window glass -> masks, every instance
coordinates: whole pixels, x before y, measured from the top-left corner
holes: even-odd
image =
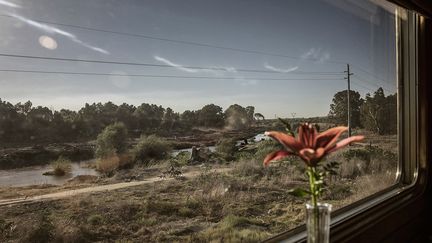
[[[333,172],[326,180],[327,189],[319,200],[334,205],[338,209],[385,189],[397,182],[398,154],[398,114],[395,6],[384,1],[344,1],[340,0],[302,1],[239,1],[166,0],[90,1],[0,0],[0,205],[12,204],[0,210],[0,241],[46,239],[64,241],[83,241],[128,240],[141,242],[176,241],[259,241],[291,229],[304,223],[304,205],[307,200],[289,195],[288,189],[307,186],[304,163],[294,156],[263,167],[264,156],[280,148],[279,144],[264,135],[265,131],[285,131],[285,124],[289,124],[294,132],[302,122],[316,123],[321,132],[332,127],[349,124],[353,135],[365,135],[365,140],[330,154],[322,164],[338,162]],[[44,202],[35,204],[20,204],[38,199]]]

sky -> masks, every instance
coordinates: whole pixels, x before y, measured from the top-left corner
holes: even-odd
[[[381,1],[327,0],[307,0],[303,1],[285,0],[217,0],[121,0],[59,0],[55,1],[43,0],[0,0],[0,99],[13,103],[31,101],[35,105],[41,105],[58,110],[63,108],[78,110],[87,103],[112,101],[117,104],[125,102],[131,104],[152,103],[171,108],[178,112],[198,109],[207,104],[214,103],[225,108],[234,103],[244,106],[253,106],[266,117],[306,117],[327,115],[333,95],[347,87],[345,71],[349,62],[351,70],[351,88],[361,94],[372,93],[379,87],[383,87],[386,94],[396,93],[395,17],[393,5]]]

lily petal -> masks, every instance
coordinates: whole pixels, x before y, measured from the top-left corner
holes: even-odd
[[[350,144],[351,143],[355,142],[359,142],[363,140],[364,138],[364,136],[353,136],[348,138],[347,138],[340,141],[335,145],[331,148],[327,150],[326,149],[327,153],[329,153],[333,152]]]
[[[321,147],[326,149],[326,150],[332,147],[333,147],[340,135],[344,132],[348,130],[348,127],[342,126],[338,126],[340,127],[335,127],[328,130],[318,135],[315,140],[315,147]]]
[[[299,153],[297,152],[304,148],[303,145],[292,136],[281,132],[273,131],[268,131],[270,132],[265,132],[265,135],[269,136],[275,139],[280,143],[290,150],[294,153]]]
[[[264,160],[264,165],[267,166],[272,161],[281,159],[293,154],[287,151],[283,150],[278,150],[280,151],[276,151],[267,155]]]
[[[321,148],[319,148],[316,150],[308,148],[307,148],[300,150],[299,154],[307,158],[309,161],[315,159],[320,159],[325,153],[325,149]]]
[[[311,124],[306,123],[299,126],[298,131],[298,141],[304,145],[304,147],[310,147],[308,148],[314,147],[314,141],[317,134],[316,128]]]

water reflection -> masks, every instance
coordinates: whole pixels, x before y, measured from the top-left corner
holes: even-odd
[[[11,186],[15,187],[20,186],[39,185],[43,184],[62,185],[68,180],[78,175],[98,175],[98,172],[91,168],[87,168],[86,165],[93,161],[81,161],[83,162],[72,163],[72,172],[64,176],[45,176],[42,174],[53,169],[49,166],[51,165],[34,166],[16,169],[10,170],[0,170],[0,186]]]

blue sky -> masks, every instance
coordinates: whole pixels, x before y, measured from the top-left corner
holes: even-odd
[[[36,105],[43,105],[54,109],[67,108],[77,110],[86,103],[113,101],[118,104],[125,102],[130,104],[153,103],[169,107],[179,112],[201,108],[205,104],[214,103],[226,108],[231,104],[252,105],[267,117],[285,117],[295,113],[299,117],[326,115],[334,93],[347,88],[343,73],[347,62],[351,64],[353,74],[352,87],[363,95],[384,86],[386,93],[395,93],[395,46],[393,6],[376,1],[308,0],[304,1],[284,0],[261,1],[251,0],[222,1],[192,0],[178,1],[170,0],[136,1],[36,0],[28,1],[0,0],[0,54],[6,54],[156,64],[165,65],[170,67],[153,67],[5,57],[0,56],[1,70],[18,70],[117,74],[100,76],[9,72],[0,72],[0,98],[14,103],[30,100]],[[189,78],[123,76],[129,74],[193,77]],[[173,40],[165,41],[139,37],[131,35],[142,35]],[[126,35],[96,31],[94,29],[130,33]],[[200,43],[214,47],[182,43],[177,41]],[[195,69],[191,67],[210,67],[214,70]],[[257,70],[260,72],[240,72],[241,69]]]

